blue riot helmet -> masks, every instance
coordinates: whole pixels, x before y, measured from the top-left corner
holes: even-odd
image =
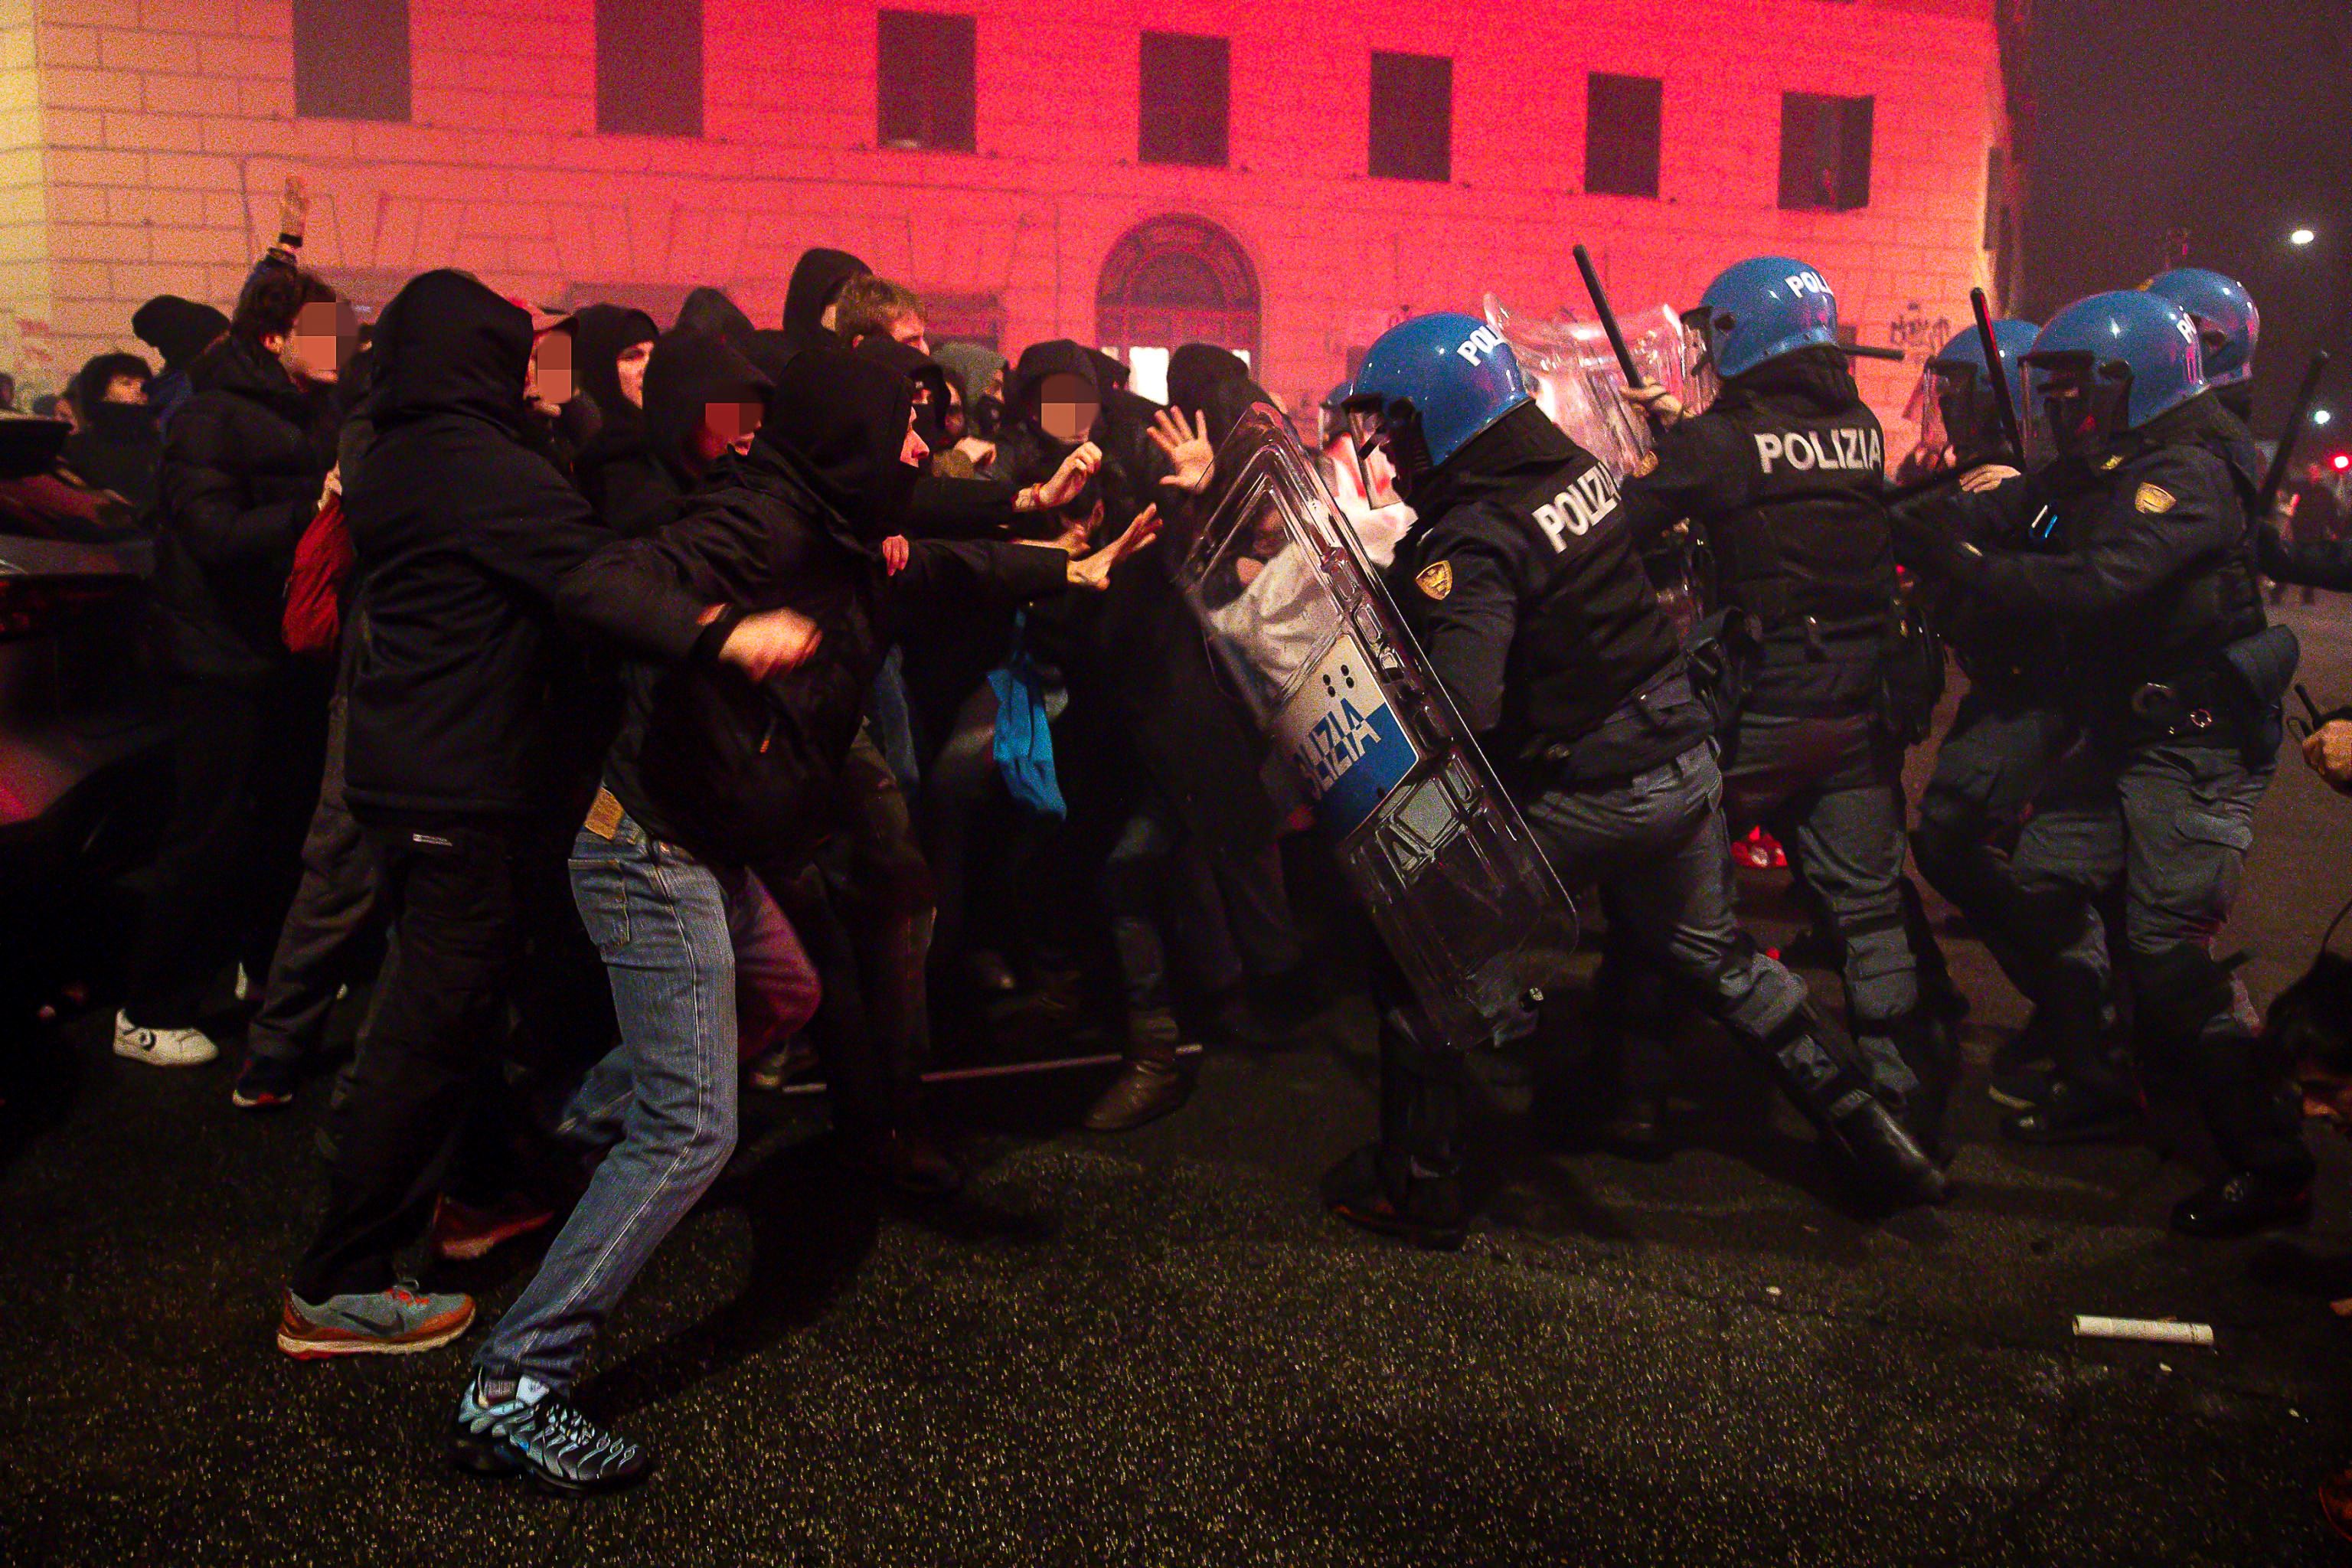
[[[1467,314],[1442,313],[1415,318],[1389,330],[1373,343],[1353,382],[1344,404],[1360,457],[1385,448],[1403,489],[1444,464],[1471,440],[1531,398],[1513,350],[1491,326]]]
[[[1719,274],[1706,289],[1694,316],[1715,369],[1725,380],[1735,378],[1774,358],[1811,346],[1833,345],[1838,341],[1835,295],[1814,268],[1793,258],[1767,257],[1741,261]]]
[[[2197,324],[2200,337],[2207,385],[2226,386],[2251,380],[2260,332],[2260,313],[2246,288],[2238,281],[2208,268],[2184,267],[2169,270],[2148,280],[2143,288],[2180,306]]]
[[[1949,447],[1958,462],[1976,462],[1999,450],[2006,442],[1987,370],[1981,334],[1972,326],[1955,336],[1927,362],[1924,382],[1927,445]],[[2021,420],[2031,409],[2022,362],[2040,331],[2031,321],[2007,318],[1993,323],[1995,342]]]
[[[2135,290],[2098,294],[2069,305],[2042,328],[2025,357],[2036,400],[2060,453],[2084,455],[2178,407],[2206,390],[2199,330],[2186,310],[2158,294]]]

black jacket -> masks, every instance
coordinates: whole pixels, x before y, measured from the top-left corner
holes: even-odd
[[[376,384],[365,409],[376,434],[343,500],[372,623],[350,697],[346,793],[362,815],[515,814],[554,808],[570,794],[552,688],[571,666],[560,616],[646,655],[673,662],[716,650],[732,619],[701,625],[704,604],[609,538],[580,495],[518,439],[522,383],[531,342],[530,315],[464,273],[436,270],[412,280],[387,308],[378,330]]]
[[[763,400],[771,381],[730,339],[711,331],[680,326],[657,338],[646,371],[644,411],[635,423],[635,439],[623,439],[601,453],[592,468],[583,460],[582,488],[600,519],[617,535],[633,538],[647,534],[675,520],[698,476],[688,447],[709,403],[740,397]]]
[[[314,514],[326,473],[333,463],[333,405],[325,389],[303,390],[278,360],[248,339],[229,336],[215,345],[194,367],[195,393],[176,414],[165,443],[157,481],[155,600],[168,653],[180,674],[192,679],[256,682],[265,679],[288,657],[280,630],[285,595],[297,542]]]
[[[1594,740],[1612,713],[1683,670],[1682,648],[1642,565],[1633,522],[1608,470],[1554,426],[1534,404],[1525,404],[1467,443],[1409,497],[1420,519],[1401,542],[1387,574],[1390,592],[1466,724],[1478,734],[1491,734],[1501,760],[1546,758],[1584,780],[1630,776],[1677,754],[1705,736],[1707,717],[1685,687],[1675,700]]]
[[[889,577],[879,554],[879,540],[899,528],[916,472],[896,461],[913,392],[905,378],[870,360],[822,348],[798,354],[781,374],[770,422],[746,456],[721,458],[690,498],[680,521],[632,548],[670,568],[698,595],[757,611],[789,607],[814,622],[824,639],[809,663],[758,687],[729,668],[632,671],[628,711],[606,768],[607,786],[648,832],[719,864],[754,864],[772,875],[792,870],[833,824],[833,790],[891,634],[893,607],[936,596],[953,604],[994,592],[1026,597],[1057,590],[1066,580],[1066,555],[1034,546],[915,542],[904,569]]]

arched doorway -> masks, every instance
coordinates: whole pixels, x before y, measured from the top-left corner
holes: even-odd
[[[1097,292],[1097,340],[1103,348],[1129,366],[1132,390],[1157,400],[1164,398],[1167,356],[1176,347],[1191,341],[1210,343],[1241,354],[1258,373],[1259,292],[1254,268],[1237,242],[1220,226],[1196,216],[1173,215],[1150,219],[1131,229],[1114,245],[1101,272]]]

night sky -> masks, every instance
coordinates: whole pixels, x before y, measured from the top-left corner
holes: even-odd
[[[2029,74],[2033,100],[2021,310],[2037,321],[2085,293],[2136,285],[2178,258],[2185,230],[2186,261],[2241,278],[2263,314],[2263,335],[2258,359],[2257,434],[2275,436],[2313,349],[2325,346],[2336,359],[2320,400],[2336,416],[2306,452],[2352,445],[2352,0],[2040,0]],[[2316,243],[2298,250],[2284,237],[2298,226],[2315,230]]]

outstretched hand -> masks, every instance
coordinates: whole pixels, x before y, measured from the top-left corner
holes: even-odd
[[[2020,477],[2020,469],[2004,465],[1989,463],[1971,468],[1958,481],[1959,489],[1968,493],[1985,493],[1995,489],[2011,479]]]
[[[1067,568],[1069,584],[1100,591],[1108,588],[1114,569],[1129,557],[1150,544],[1158,536],[1162,523],[1156,506],[1147,506],[1118,538],[1102,549],[1084,558],[1072,558]]]
[[[792,610],[778,608],[748,616],[735,626],[719,650],[719,658],[735,666],[755,682],[798,667],[813,656],[823,637],[814,622]]]
[[[306,234],[310,201],[305,177],[298,173],[286,175],[281,194],[278,233],[299,243]]]
[[[904,535],[891,535],[881,541],[881,552],[886,568],[886,575],[895,575],[905,567],[909,557],[910,550],[909,541]]]
[[[1188,416],[1181,409],[1161,409],[1156,412],[1148,437],[1171,461],[1173,471],[1159,482],[1197,495],[1206,489],[1214,473],[1214,450],[1208,438],[1205,412]]]
[[[1100,467],[1103,454],[1095,443],[1088,441],[1080,444],[1063,462],[1053,477],[1043,484],[1032,487],[1036,510],[1048,510],[1063,506],[1076,498]]]

